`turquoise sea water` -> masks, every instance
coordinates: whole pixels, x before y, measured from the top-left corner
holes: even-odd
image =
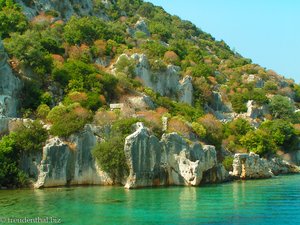
[[[3,223],[8,222],[7,218],[31,218],[52,219],[56,218],[61,219],[62,224],[74,225],[113,224],[260,224],[300,224],[300,174],[291,176],[280,176],[273,179],[244,181],[199,187],[200,188],[186,187],[154,188],[134,190],[126,190],[121,187],[86,187],[64,188],[55,188],[40,190],[8,190],[0,191],[0,218]]]

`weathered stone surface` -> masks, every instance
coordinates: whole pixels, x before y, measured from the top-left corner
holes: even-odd
[[[193,102],[193,88],[191,80],[191,77],[187,76],[180,81],[180,67],[172,65],[168,65],[166,70],[157,72],[151,71],[151,69],[146,55],[142,54],[134,54],[130,57],[136,60],[137,64],[135,70],[136,75],[140,78],[143,84],[157,92],[163,96],[166,96],[191,105]]]
[[[252,119],[261,118],[265,116],[265,115],[270,113],[266,105],[260,106],[257,105],[254,100],[249,100],[247,103],[247,111],[246,116]]]
[[[298,166],[300,166],[300,150],[296,150],[298,151],[293,151],[286,153],[280,154],[280,158],[281,158],[286,161],[292,164],[294,164]]]
[[[87,16],[93,14],[93,1],[91,0],[37,0],[33,0],[30,4],[26,3],[29,1],[21,0],[16,0],[17,3],[22,6],[24,12],[26,16],[30,19],[31,19],[35,16],[40,12],[51,11],[49,10],[60,12],[60,16],[64,18],[69,19],[72,15],[77,14],[83,16]]]
[[[233,171],[231,175],[234,177],[242,179],[246,179],[265,178],[269,178],[273,176],[273,174],[269,165],[268,161],[265,159],[260,158],[259,155],[256,154],[252,152],[248,154],[244,153],[239,153],[235,154],[233,164]]]
[[[286,161],[279,158],[274,158],[270,160],[269,161],[269,166],[271,170],[274,175],[284,174],[293,173],[298,173],[300,172],[299,167],[296,166],[287,162]]]
[[[63,141],[56,137],[49,140],[43,149],[43,158],[38,168],[39,172],[38,179],[34,186],[37,188],[46,187],[51,187],[69,185],[99,184],[104,185],[112,184],[112,181],[107,174],[102,171],[97,165],[91,154],[91,149],[95,146],[97,139],[93,132],[93,129],[91,125],[86,125],[85,129],[81,132],[71,135],[67,141]]]
[[[21,83],[19,79],[13,74],[11,69],[8,63],[7,62],[7,55],[5,51],[4,52],[4,47],[1,40],[0,41],[0,118],[5,117],[16,117],[17,115],[17,109],[18,105],[17,96],[19,91],[21,87]]]
[[[150,97],[146,95],[141,95],[143,96],[138,96],[128,97],[127,100],[130,106],[131,107],[135,109],[141,110],[150,109],[154,109],[155,107],[153,102]]]
[[[124,151],[130,171],[125,187],[128,188],[134,188],[150,186],[171,185],[189,185],[196,186],[200,184],[203,172],[212,168],[216,163],[216,152],[214,146],[205,146],[203,147],[199,144],[194,144],[190,146],[183,138],[176,133],[164,134],[160,142],[156,137],[150,135],[147,129],[143,125],[142,123],[138,123],[136,132],[126,138]]]
[[[138,31],[145,33],[147,36],[150,36],[150,31],[149,33],[148,27],[146,23],[143,19],[141,19],[137,21],[134,27],[135,28],[135,32]]]
[[[203,173],[203,178],[201,182],[202,183],[219,183],[227,181],[231,180],[230,179],[229,173],[224,167],[221,163],[219,163],[211,169],[208,170]]]

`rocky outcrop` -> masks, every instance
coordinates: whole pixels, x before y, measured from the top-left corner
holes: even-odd
[[[0,41],[0,117],[15,117],[17,114],[17,108],[18,104],[17,97],[19,91],[21,87],[21,83],[19,79],[13,74],[11,69],[8,63],[7,62],[8,58],[1,40]]]
[[[112,181],[107,174],[100,170],[97,165],[91,154],[92,149],[96,143],[97,138],[93,132],[91,126],[87,125],[83,131],[73,135],[66,141],[64,141],[57,137],[50,139],[43,149],[43,159],[38,167],[39,173],[37,182],[34,184],[35,188],[48,187],[71,185],[100,184],[103,185],[112,184]]]
[[[137,123],[137,130],[126,138],[124,150],[130,172],[125,185],[126,188],[134,188],[150,186],[173,185],[189,185],[196,186],[200,184],[203,172],[208,170],[216,165],[216,152],[214,146],[205,146],[203,147],[199,144],[195,144],[191,146],[181,137],[177,133],[164,134],[160,142],[156,137],[149,134],[148,129],[144,127],[142,123]]]
[[[273,174],[269,166],[268,160],[260,158],[257,154],[251,152],[251,153],[248,154],[244,153],[239,153],[235,154],[233,162],[233,167],[232,176],[236,178],[245,179],[269,178],[273,176]]]
[[[280,158],[292,164],[294,164],[298,166],[300,166],[300,150],[295,150],[297,151],[293,151],[285,153],[281,153],[279,154]]]
[[[22,7],[24,12],[26,16],[30,19],[37,15],[41,12],[51,11],[55,11],[61,15],[58,15],[64,18],[69,19],[72,15],[76,14],[82,16],[87,16],[92,14],[93,12],[93,1],[91,0],[36,0],[30,1],[22,0],[16,0],[17,3]]]
[[[168,65],[166,70],[155,72],[151,70],[147,57],[143,54],[133,54],[131,57],[137,62],[135,70],[136,76],[140,78],[143,84],[157,92],[163,96],[167,96],[182,102],[192,105],[193,101],[193,94],[192,77],[187,76],[180,81],[180,68],[176,66],[172,65]],[[123,57],[124,55],[119,56]]]
[[[231,174],[234,178],[245,179],[269,178],[275,175],[282,174],[292,173],[296,173],[300,172],[299,168],[281,159],[277,158],[273,158],[269,160],[261,158],[255,153],[252,152],[248,154],[244,153],[239,153],[235,154],[233,164],[233,170]]]
[[[219,163],[211,169],[208,170],[203,173],[203,178],[201,182],[202,183],[210,184],[213,183],[218,183],[225,182],[231,180],[231,178],[229,175],[229,173],[221,163]]]
[[[0,134],[3,133],[7,132],[8,128],[9,121],[9,117],[16,117],[17,115],[18,102],[17,98],[19,91],[21,88],[21,83],[19,79],[15,76],[14,75],[11,69],[9,64],[7,62],[8,58],[1,40],[0,41]]]
[[[255,101],[251,100],[250,99],[247,103],[247,111],[246,115],[247,117],[252,119],[261,118],[270,113],[267,106],[265,105],[260,106],[255,103]]]

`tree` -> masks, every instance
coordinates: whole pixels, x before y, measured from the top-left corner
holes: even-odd
[[[279,95],[275,95],[270,101],[269,107],[272,115],[275,119],[287,119],[289,120],[293,118],[295,109],[293,104],[289,98]]]
[[[275,153],[277,149],[276,143],[271,139],[269,134],[266,132],[260,129],[257,130],[248,132],[247,134],[240,139],[240,141],[245,148],[250,152],[253,152],[262,156]]]

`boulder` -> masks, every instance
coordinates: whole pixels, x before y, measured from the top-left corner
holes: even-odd
[[[141,19],[137,21],[134,27],[135,28],[135,32],[138,31],[142,32],[146,34],[146,36],[150,36],[150,31],[149,33],[148,27],[146,23],[143,19]]]
[[[252,152],[248,154],[244,153],[238,153],[234,155],[233,166],[233,171],[231,174],[233,177],[243,179],[252,179],[265,178],[269,178],[273,176],[273,174],[269,166],[269,164],[267,160],[259,157],[260,156],[256,154]]]
[[[219,183],[227,181],[231,180],[230,179],[229,173],[221,163],[218,163],[217,165],[210,169],[205,172],[204,172],[202,181],[200,182],[203,183],[209,184],[214,183]]]

